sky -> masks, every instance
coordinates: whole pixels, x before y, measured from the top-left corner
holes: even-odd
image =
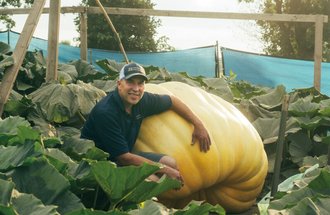
[[[178,50],[214,45],[218,42],[219,46],[244,51],[258,53],[262,53],[263,46],[260,40],[260,35],[259,30],[254,21],[242,20],[209,19],[201,18],[165,17],[158,17],[162,22],[162,26],[157,29],[157,36],[167,36],[169,39],[168,43]],[[256,4],[246,3],[238,3],[238,0],[150,0],[155,4],[154,9],[163,10],[198,11],[245,13],[258,13],[258,7]],[[70,41],[72,45],[75,45],[74,39],[79,36],[73,21],[77,14],[61,14],[60,21],[60,31],[59,36],[60,41]],[[48,37],[48,14],[42,14],[37,27],[34,33],[34,37],[45,39]],[[27,15],[16,15],[13,17],[16,22],[16,26],[11,30],[19,32],[22,31]],[[78,6],[81,0],[73,0],[69,1],[61,0],[61,6]],[[6,30],[4,25],[0,25],[0,30]],[[47,0],[45,7],[49,7],[49,0]]]

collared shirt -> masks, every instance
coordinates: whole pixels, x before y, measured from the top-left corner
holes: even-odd
[[[111,92],[99,102],[95,106],[90,113],[81,133],[82,138],[90,139],[94,141],[97,147],[109,153],[110,155],[110,160],[115,161],[115,158],[120,155],[131,151],[137,139],[141,124],[143,119],[149,116],[160,113],[169,109],[172,104],[170,97],[167,95],[161,95],[144,92],[144,95],[138,103],[132,107],[132,113],[128,114],[125,110],[124,105],[120,97],[117,89]]]

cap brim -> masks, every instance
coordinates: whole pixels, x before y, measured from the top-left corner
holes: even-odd
[[[131,79],[130,78],[139,76],[145,78],[143,79],[148,80],[147,76],[142,74],[133,74],[129,75],[123,78],[127,80],[127,79]]]

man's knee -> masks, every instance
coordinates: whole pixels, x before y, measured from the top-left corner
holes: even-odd
[[[159,163],[161,163],[170,167],[175,168],[173,169],[178,169],[177,166],[176,160],[173,158],[169,156],[166,155],[162,157],[159,161]]]

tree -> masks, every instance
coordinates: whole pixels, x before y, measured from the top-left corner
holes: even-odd
[[[0,0],[1,9],[2,8],[9,7],[20,7],[25,4],[28,5],[33,3],[33,0],[27,0],[23,1],[17,0]],[[11,15],[0,15],[0,22],[1,22],[6,25],[6,28],[9,29],[13,28],[15,25],[15,21],[9,16]]]
[[[262,29],[262,38],[265,43],[265,53],[272,55],[298,59],[313,60],[314,52],[314,43],[315,27],[313,23],[278,22],[258,21],[257,23]],[[289,14],[321,14],[330,16],[330,0],[265,0],[260,3],[261,12],[266,13]],[[323,41],[323,59],[330,62],[330,23],[326,23],[324,26]],[[250,2],[255,0],[242,0],[240,1]]]
[[[168,44],[168,38],[164,36],[156,39],[156,29],[161,25],[161,21],[153,17],[141,16],[110,15],[110,18],[118,33],[120,35],[121,41],[126,51],[141,51],[148,52],[170,50],[175,49]],[[108,24],[103,14],[89,14],[87,23],[88,27],[88,35],[87,37],[88,47],[110,50],[120,50],[116,36]],[[149,0],[102,0],[101,2],[104,7],[140,8],[149,9],[153,9],[154,4]],[[87,6],[97,6],[95,0],[83,0],[83,4]],[[79,16],[75,21],[76,26],[80,29],[79,22]]]

